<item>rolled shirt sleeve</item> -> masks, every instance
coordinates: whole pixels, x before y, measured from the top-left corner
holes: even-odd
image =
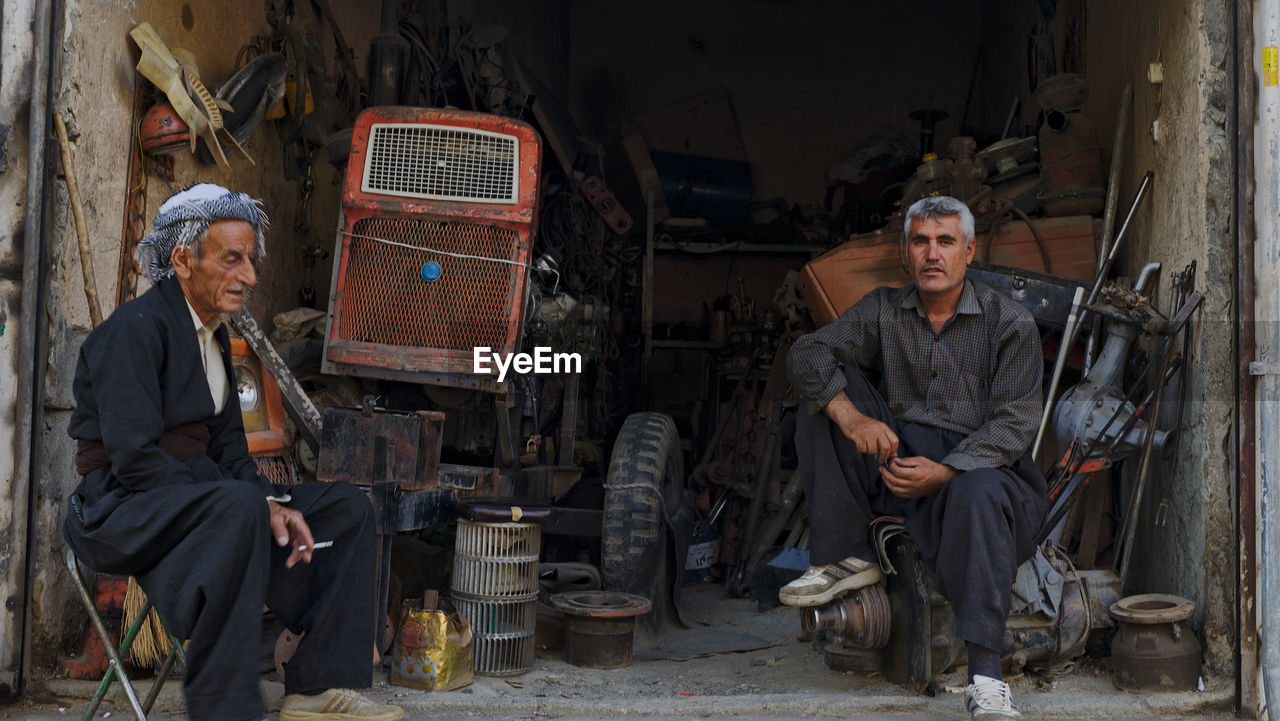
[[[838,369],[841,363],[868,368],[878,359],[881,350],[878,321],[885,298],[884,287],[869,293],[834,320],[814,332],[801,336],[792,346],[788,353],[788,376],[794,390],[804,399],[807,410],[812,414],[821,411],[846,385],[845,375]]]

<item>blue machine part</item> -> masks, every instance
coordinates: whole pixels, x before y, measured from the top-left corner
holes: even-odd
[[[429,282],[433,282],[439,279],[443,272],[440,264],[434,261],[428,261],[422,265],[420,273],[422,278]]]
[[[653,152],[652,157],[668,207],[674,217],[704,218],[714,226],[726,228],[742,227],[749,222],[748,212],[751,193],[751,178],[750,165],[744,162],[660,152]]]

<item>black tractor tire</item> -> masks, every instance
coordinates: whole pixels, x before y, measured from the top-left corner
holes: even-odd
[[[601,570],[604,589],[645,595],[653,604],[653,612],[638,620],[645,630],[657,632],[675,615],[672,601],[673,575],[682,573],[683,565],[674,562],[668,522],[683,504],[684,467],[680,438],[674,422],[668,415],[642,411],[627,417],[615,441],[605,483],[601,547]]]

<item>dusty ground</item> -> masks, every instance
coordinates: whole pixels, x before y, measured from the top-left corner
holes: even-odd
[[[556,654],[539,653],[531,672],[512,678],[477,677],[471,686],[458,691],[429,693],[389,685],[380,679],[371,695],[402,705],[412,720],[445,718],[582,720],[637,716],[649,718],[704,718],[714,716],[768,719],[835,716],[865,719],[915,718],[924,719],[965,718],[961,694],[944,690],[934,698],[913,694],[872,674],[834,672],[824,665],[821,654],[811,644],[798,641],[799,625],[796,610],[783,608],[757,614],[753,600],[724,598],[717,586],[688,587],[693,631],[663,642],[663,648],[679,648],[697,637],[716,646],[763,646],[752,650],[719,653],[689,660],[642,660],[655,652],[638,647],[635,661],[626,668],[606,671],[571,667]],[[1205,692],[1136,694],[1115,690],[1105,662],[1086,662],[1069,673],[1054,678],[1025,675],[1012,679],[1014,701],[1027,718],[1096,719],[1231,718],[1232,680],[1207,678]],[[42,721],[80,717],[93,684],[46,679],[17,705],[0,709],[0,718]],[[161,697],[155,719],[174,721],[184,718],[178,683],[169,683]],[[280,684],[263,683],[269,704],[279,705]],[[109,718],[131,718],[126,706],[114,705]],[[957,673],[944,685],[957,689],[964,681]]]

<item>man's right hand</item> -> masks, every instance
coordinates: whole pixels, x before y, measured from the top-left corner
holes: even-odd
[[[285,568],[291,568],[300,560],[306,564],[311,562],[315,542],[302,513],[296,510],[284,507],[272,500],[268,500],[270,529],[277,545],[291,548],[291,552],[285,563]]]
[[[824,410],[831,419],[854,444],[861,453],[875,456],[878,462],[883,463],[896,454],[899,443],[898,437],[887,424],[862,414],[844,392],[840,391],[827,405]]]

